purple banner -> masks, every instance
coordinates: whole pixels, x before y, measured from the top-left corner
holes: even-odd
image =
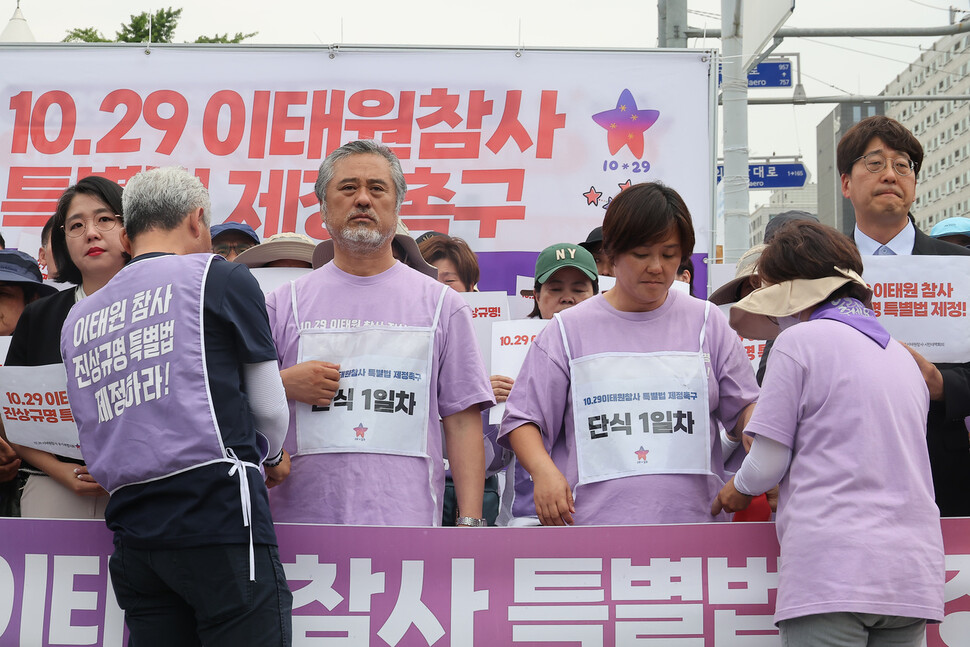
[[[294,599],[294,645],[316,647],[526,645],[684,645],[714,647],[774,647],[780,644],[772,619],[777,579],[778,546],[773,524],[723,524],[555,528],[437,529],[293,525],[277,525],[281,555]],[[107,562],[112,549],[111,535],[100,521],[0,520],[0,645],[98,645],[122,647],[123,616],[110,593]],[[927,629],[928,647],[965,645],[970,631],[970,518],[942,520],[947,557],[946,620]]]

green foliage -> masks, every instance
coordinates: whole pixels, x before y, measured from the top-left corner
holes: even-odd
[[[250,38],[256,35],[259,32],[255,32],[244,34],[238,31],[234,36],[229,37],[228,33],[224,34],[218,34],[218,33],[211,37],[205,36],[201,36],[196,39],[195,43],[221,43],[226,44],[239,43],[246,39]]]
[[[69,31],[62,42],[90,42],[94,43],[101,42],[112,42],[111,39],[105,38],[104,35],[93,27],[86,28],[75,28]]]
[[[116,34],[116,41],[121,42],[140,43],[149,41],[149,22],[151,30],[150,42],[155,43],[171,43],[176,28],[183,9],[174,9],[170,7],[166,9],[160,9],[153,13],[149,21],[149,12],[143,12],[139,14],[130,16],[130,23],[122,24],[120,30]]]
[[[170,8],[160,9],[151,14],[147,11],[131,15],[128,23],[123,23],[113,39],[105,38],[103,34],[92,27],[71,29],[62,42],[119,42],[140,43],[149,42],[149,23],[151,31],[150,43],[171,43],[183,10]],[[217,33],[213,36],[199,36],[194,43],[213,43],[234,44],[255,36],[258,32],[246,33],[238,32],[231,37],[229,33],[221,34]]]

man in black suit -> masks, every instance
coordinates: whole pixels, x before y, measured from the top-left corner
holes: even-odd
[[[870,255],[970,255],[970,249],[935,239],[919,231],[909,211],[915,197],[916,180],[923,158],[923,149],[918,140],[899,122],[884,116],[875,116],[860,121],[843,136],[837,148],[837,167],[841,176],[842,192],[853,204],[856,220],[854,239],[863,257]],[[918,363],[928,386],[931,400],[927,426],[927,439],[937,503],[943,516],[970,516],[970,441],[964,418],[970,415],[970,364],[932,364],[911,349]]]

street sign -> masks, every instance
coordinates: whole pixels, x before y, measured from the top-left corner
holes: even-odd
[[[761,62],[754,68],[748,72],[747,82],[748,88],[783,88],[792,87],[792,67],[790,59],[776,59]],[[719,71],[718,83],[721,83],[722,79]]]
[[[807,179],[807,172],[803,163],[796,162],[794,163],[761,163],[749,164],[749,189],[799,188],[804,186]],[[718,164],[717,169],[717,182],[721,181],[723,174],[723,165]]]

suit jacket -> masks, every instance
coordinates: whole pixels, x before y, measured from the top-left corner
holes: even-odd
[[[936,365],[943,377],[944,400],[931,402],[927,425],[927,439],[937,503],[943,517],[970,516],[970,440],[964,418],[970,416],[970,363],[960,364],[945,363]],[[970,256],[970,249],[930,237],[917,228],[913,251],[913,255],[957,255]]]

